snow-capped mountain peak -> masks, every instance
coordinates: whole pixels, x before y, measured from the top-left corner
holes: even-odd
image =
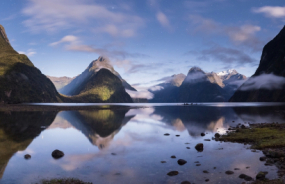
[[[225,71],[219,72],[216,74],[219,76],[223,76],[231,74],[237,74],[237,71],[234,69],[230,69]]]

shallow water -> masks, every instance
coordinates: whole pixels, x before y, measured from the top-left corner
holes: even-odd
[[[165,106],[159,105],[152,106],[148,103],[147,107],[136,109],[127,108],[84,111],[38,112],[0,112],[0,183],[6,184],[13,183],[35,183],[48,178],[73,177],[95,183],[180,183],[186,180],[195,183],[204,183],[206,179],[211,180],[206,183],[241,183],[245,181],[237,177],[243,173],[254,178],[259,171],[268,171],[267,179],[277,178],[277,170],[275,166],[265,166],[263,162],[259,161],[259,157],[263,156],[262,152],[252,152],[247,145],[232,143],[224,143],[213,141],[204,141],[204,139],[211,139],[216,132],[223,133],[230,127],[242,123],[284,122],[285,107],[278,104],[251,104],[226,105],[217,103],[204,105],[184,106],[174,104]],[[56,160],[51,157],[51,152],[56,149],[62,150],[66,154],[63,158]],[[198,152],[194,148],[197,143],[204,143],[204,152]],[[188,161],[185,165],[181,166],[176,163],[179,158]],[[171,171],[178,171],[179,175],[170,177],[166,174]],[[225,175],[226,170],[234,170],[234,175]],[[23,159],[25,154],[29,154],[33,157],[29,160]],[[201,132],[206,132],[206,137],[201,137]],[[176,160],[169,157],[173,155],[177,156]],[[200,162],[201,166],[196,166],[196,161]],[[163,136],[168,132],[171,136]],[[206,169],[209,173],[202,173]],[[241,169],[236,171],[235,167]]]

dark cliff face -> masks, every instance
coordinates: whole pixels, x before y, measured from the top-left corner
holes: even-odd
[[[19,54],[14,50],[10,44],[7,36],[3,27],[0,24],[0,98],[1,102],[8,103],[38,102],[57,102],[60,100],[60,96],[56,90],[53,84],[46,76],[42,74],[40,70],[36,68],[26,55]]]
[[[124,87],[120,79],[110,71],[107,69],[102,68],[97,72],[89,76],[83,81],[78,85],[76,89],[74,89],[74,94],[78,94],[72,97],[73,102],[74,101],[85,102],[100,103],[98,102],[119,103],[131,103],[132,101],[130,95],[126,92]]]
[[[263,76],[266,74],[271,74],[276,76],[285,77],[285,26],[276,37],[267,44],[265,46],[263,50],[259,66],[256,71],[254,75],[238,89],[229,101],[232,102],[285,102],[285,85],[279,84],[278,88],[274,87],[270,88],[269,87],[265,88],[249,88],[251,84],[254,80],[262,82],[261,76]],[[246,86],[248,90],[243,90]]]

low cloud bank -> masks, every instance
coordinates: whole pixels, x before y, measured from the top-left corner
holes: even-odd
[[[135,91],[127,90],[126,88],[126,92],[133,98],[134,98],[148,99],[149,100],[153,98],[154,96],[152,93],[146,90],[140,91]]]
[[[152,91],[159,91],[165,88],[161,86],[152,86],[154,87],[150,87],[149,90]]]
[[[261,89],[265,89],[269,90],[280,89],[285,85],[285,78],[283,77],[277,76],[273,74],[262,74],[262,75],[254,77],[249,78],[239,89],[239,90],[244,91]]]

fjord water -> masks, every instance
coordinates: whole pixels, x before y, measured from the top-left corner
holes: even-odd
[[[37,183],[42,179],[72,177],[95,183],[180,183],[185,180],[195,183],[204,183],[206,179],[210,179],[208,183],[241,183],[245,181],[237,177],[241,174],[246,174],[254,178],[259,171],[268,171],[267,179],[277,178],[277,170],[275,166],[266,166],[258,159],[264,155],[260,151],[252,152],[246,144],[215,142],[212,138],[216,132],[225,133],[230,126],[235,126],[239,123],[253,123],[276,122],[283,123],[285,108],[282,104],[269,104],[252,103],[242,105],[208,104],[191,106],[171,105],[166,106],[160,105],[153,106],[141,104],[142,108],[133,108],[125,107],[106,109],[52,112],[41,111],[27,112],[0,112],[0,183],[6,184],[13,183]],[[56,149],[62,150],[66,155],[62,158],[56,160],[52,158],[51,152]],[[197,143],[204,143],[204,152],[198,152],[194,148]],[[179,158],[188,161],[185,165],[181,166],[176,163]],[[166,175],[171,171],[178,171],[179,175],[173,176]],[[23,159],[25,154],[31,154],[31,159],[27,160]],[[226,170],[234,171],[234,175],[225,175]],[[202,132],[206,133],[206,137],[200,137]],[[197,161],[202,165],[196,167]],[[168,132],[170,136],[163,136]],[[176,159],[170,158],[174,154]],[[210,173],[203,173],[206,169]],[[204,139],[211,139],[210,141],[204,141]],[[233,170],[237,167],[241,170]]]

